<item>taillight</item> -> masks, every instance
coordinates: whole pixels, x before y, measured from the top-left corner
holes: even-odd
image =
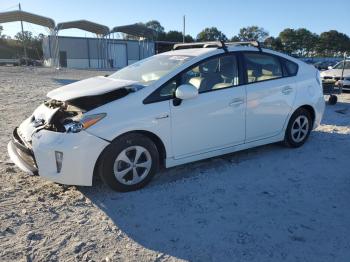
[[[322,83],[320,73],[317,69],[316,72],[316,76],[315,74],[316,80],[321,87],[322,85]]]

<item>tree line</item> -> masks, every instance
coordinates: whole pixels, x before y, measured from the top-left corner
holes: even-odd
[[[303,28],[295,29],[288,28],[279,33],[277,37],[270,36],[267,30],[261,27],[255,26],[249,26],[240,29],[238,34],[230,38],[229,38],[222,32],[215,27],[206,28],[197,34],[196,39],[189,35],[185,35],[185,42],[216,41],[220,40],[236,42],[239,41],[259,41],[266,47],[298,57],[341,57],[346,52],[350,55],[350,40],[349,36],[336,30],[332,30],[319,34],[313,33],[307,29]],[[156,19],[143,24],[156,31],[157,35],[156,39],[160,41],[183,42],[183,36],[182,32],[176,31],[171,31],[165,32],[164,28]]]
[[[23,42],[25,45],[27,50],[27,54],[29,58],[36,59],[42,59],[43,55],[42,44],[42,40],[45,36],[42,34],[37,35],[39,36],[35,36],[29,31],[19,32],[15,35],[13,39],[9,36],[3,34],[3,28],[0,24],[0,58],[21,58],[23,55]]]
[[[350,55],[350,40],[349,36],[336,30],[332,30],[319,34],[313,33],[305,28],[293,29],[289,28],[285,29],[276,37],[270,36],[267,30],[261,27],[255,26],[249,26],[240,29],[238,34],[229,38],[222,32],[215,27],[204,28],[194,39],[191,35],[185,35],[185,42],[189,43],[193,42],[210,41],[216,41],[220,40],[237,42],[238,41],[260,41],[265,47],[280,51],[296,57],[341,57],[346,52]],[[9,50],[15,50],[7,47],[19,46],[15,49],[20,50],[20,46],[24,42],[32,56],[38,58],[42,56],[42,51],[41,44],[43,35],[33,36],[32,32],[26,31],[23,34],[20,32],[15,35],[13,39],[3,34],[3,28],[0,24],[0,55],[9,55]],[[173,42],[183,42],[183,33],[179,31],[173,30],[166,32],[163,26],[156,20],[152,20],[146,23],[140,23],[152,29],[156,32],[156,36],[155,40]]]

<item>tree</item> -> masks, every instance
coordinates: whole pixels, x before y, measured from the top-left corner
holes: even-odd
[[[0,24],[0,38],[3,38],[2,31],[3,33],[3,28]]]
[[[183,34],[181,32],[172,30],[168,32],[167,32],[165,37],[165,41],[176,42],[182,42],[183,40]]]
[[[15,36],[15,39],[22,44],[26,45],[27,53],[28,57],[38,59],[42,58],[43,54],[42,49],[42,41],[44,37],[43,33],[38,35],[39,36],[34,36],[33,37],[32,32],[26,31],[22,32],[18,32]]]
[[[242,41],[258,41],[263,42],[269,35],[269,34],[264,28],[256,26],[248,26],[250,27],[245,27],[240,29],[238,36],[238,38]]]
[[[145,23],[146,28],[147,27],[151,29],[152,29],[158,33],[162,33],[164,32],[164,28],[160,23],[160,22],[156,20],[152,20]]]
[[[349,52],[350,50],[350,40],[348,36],[335,30],[329,30],[331,31],[321,33],[319,39],[318,43],[317,48],[318,53],[323,56],[342,56],[344,52]]]
[[[237,42],[241,41],[239,37],[238,36],[234,36],[229,40],[232,42]]]
[[[185,41],[186,43],[190,43],[195,42],[194,38],[190,35],[186,35],[185,37]]]
[[[278,51],[283,51],[283,46],[280,38],[279,37],[275,38],[271,36],[271,37],[266,38],[264,42],[264,46],[271,49]]]
[[[220,40],[227,41],[227,38],[225,34],[220,31],[215,27],[210,27],[212,28],[206,28],[197,35],[197,40],[200,41],[218,41]]]
[[[25,45],[29,45],[32,41],[33,39],[32,32],[28,31],[23,31],[23,34],[22,32],[18,32],[15,36],[15,39],[22,43],[27,44]]]
[[[288,29],[284,29],[279,35],[279,38],[282,44],[283,48],[283,50],[287,53],[291,55],[295,54],[297,49],[298,49],[297,36],[297,35],[294,29],[286,28]]]
[[[295,46],[296,48],[295,53],[299,56],[307,56],[309,57],[315,54],[317,42],[318,40],[318,35],[313,33],[308,30],[304,28],[300,28],[300,29],[295,30],[295,38],[296,36],[295,42]]]
[[[151,20],[145,23],[146,24],[140,23],[151,29],[155,31],[156,33],[156,39],[160,41],[165,41],[166,35],[165,30],[164,32],[164,27],[161,25],[159,21],[155,20]]]

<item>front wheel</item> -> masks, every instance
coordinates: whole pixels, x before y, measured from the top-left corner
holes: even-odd
[[[128,134],[116,139],[105,149],[100,158],[98,169],[99,174],[104,182],[114,190],[124,192],[136,190],[145,186],[152,178],[158,169],[159,161],[159,156],[157,148],[153,141],[143,135],[137,134]]]
[[[287,146],[296,148],[302,146],[306,141],[310,134],[312,127],[312,119],[310,113],[306,110],[302,108],[300,108],[292,115],[288,124],[286,132],[284,141]]]

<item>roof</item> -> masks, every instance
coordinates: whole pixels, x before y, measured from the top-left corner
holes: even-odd
[[[141,37],[151,38],[155,36],[156,34],[155,30],[149,28],[144,25],[140,24],[133,24],[131,25],[117,26],[113,28],[110,32],[110,33],[117,32],[125,33],[131,35]]]
[[[208,53],[212,51],[217,50],[217,48],[189,48],[187,49],[173,50],[159,54],[160,55],[176,55],[193,56],[199,56],[203,54]]]
[[[14,11],[4,12],[0,13],[0,23],[12,22],[19,21],[23,21],[39,25],[50,28],[51,29],[55,28],[55,23],[53,19],[38,15],[23,11],[17,10],[18,11]]]
[[[85,20],[78,20],[74,21],[64,22],[57,24],[56,29],[58,31],[64,29],[69,29],[74,28],[83,30],[97,34],[104,35],[108,34],[109,32],[109,28],[106,26],[100,24]]]

